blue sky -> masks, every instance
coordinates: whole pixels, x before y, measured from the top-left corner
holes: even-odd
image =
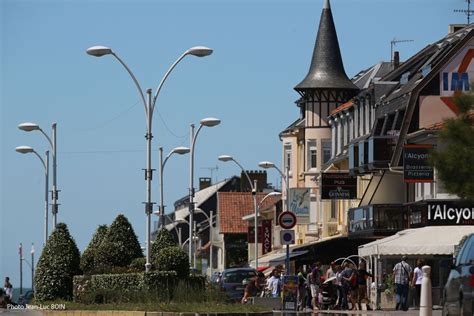
[[[58,123],[58,186],[60,190],[58,220],[67,224],[81,251],[85,248],[98,224],[110,224],[120,212],[129,218],[142,244],[145,238],[145,215],[142,203],[145,199],[145,183],[142,169],[145,165],[145,114],[138,94],[129,76],[117,61],[110,56],[95,58],[84,53],[92,45],[108,45],[129,65],[144,89],[155,88],[170,65],[184,51],[194,45],[205,45],[215,49],[214,54],[206,58],[186,57],[172,73],[159,96],[154,117],[153,166],[158,164],[158,147],[163,146],[166,152],[179,145],[189,146],[189,124],[210,116],[221,118],[222,125],[202,130],[197,141],[195,178],[210,176],[209,167],[219,167],[214,176],[220,180],[238,173],[236,165],[219,163],[216,158],[221,154],[232,154],[246,169],[257,169],[258,161],[267,160],[281,163],[281,145],[277,134],[299,116],[294,102],[299,96],[292,88],[303,79],[309,67],[323,0],[185,1],[75,1],[1,0],[0,5],[1,56],[0,89],[1,104],[0,145],[1,202],[0,209],[0,277],[10,276],[15,287],[19,285],[18,243],[24,243],[27,254],[33,241],[38,254],[42,246],[44,173],[38,159],[32,155],[20,155],[13,150],[18,145],[30,145],[42,154],[48,147],[41,133],[26,133],[16,129],[19,122],[37,122],[49,134],[53,120]],[[445,35],[450,23],[465,23],[465,16],[452,10],[465,8],[465,0],[331,0],[332,8],[346,72],[351,76],[377,62],[390,59],[390,42],[393,38],[415,40],[397,45],[402,60]],[[188,193],[189,157],[174,156],[167,164],[165,175],[165,203],[169,212],[175,200]],[[158,202],[158,174],[154,174],[152,200]],[[278,183],[277,173],[269,172],[269,182]],[[25,285],[29,286],[29,273],[25,267]]]

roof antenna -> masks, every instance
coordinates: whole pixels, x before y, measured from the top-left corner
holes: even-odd
[[[394,37],[392,41],[391,39],[391,64],[393,68],[394,62],[393,55],[393,51],[394,45],[395,47],[397,43],[414,42],[414,40],[398,40],[395,38]]]
[[[203,167],[200,169],[206,169],[210,171],[210,177],[212,181],[214,181],[214,183],[217,183],[217,175],[216,176],[215,182],[214,179],[213,180],[214,171],[216,171],[216,174],[218,170],[219,169],[217,165],[214,167]]]
[[[471,0],[466,0],[467,4],[467,10],[462,9],[458,9],[454,10],[454,12],[461,13],[465,13],[467,17],[467,23],[469,26],[470,22],[470,18],[472,14],[473,16],[474,10],[473,10],[470,9]]]

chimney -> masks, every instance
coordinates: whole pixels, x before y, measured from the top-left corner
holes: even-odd
[[[199,179],[199,190],[202,190],[206,188],[211,186],[212,184],[212,179],[207,177],[202,177],[200,178]]]
[[[395,51],[394,53],[393,60],[393,65],[394,69],[398,68],[400,64],[400,58],[399,51]]]
[[[257,180],[257,192],[263,192],[264,189],[267,188],[267,175],[266,171],[254,170],[247,170],[247,172],[252,182],[252,186],[254,180]],[[241,172],[241,192],[251,192],[251,188],[249,184],[249,182],[244,172]]]
[[[451,34],[456,32],[468,26],[468,24],[449,24],[448,29],[448,34]]]

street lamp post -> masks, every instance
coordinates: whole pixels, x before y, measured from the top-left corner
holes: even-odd
[[[159,206],[160,217],[159,221],[160,225],[159,225],[162,229],[164,226],[164,219],[165,215],[164,204],[164,195],[163,176],[164,168],[169,158],[174,154],[184,155],[190,152],[190,149],[186,147],[177,147],[170,151],[169,153],[163,161],[163,147],[159,147],[160,158],[160,162],[159,160],[160,168],[160,208]]]
[[[210,266],[210,276],[212,276],[212,268],[213,248],[212,250],[213,242],[213,226],[214,222],[213,218],[214,216],[214,212],[211,210],[209,213],[209,217],[202,209],[198,208],[195,208],[195,212],[197,212],[203,214],[206,218],[207,223],[208,221],[209,227],[209,235],[210,255],[210,260],[209,258],[210,263],[209,268]]]
[[[45,170],[45,193],[44,197],[45,197],[44,220],[44,245],[46,244],[48,237],[48,204],[49,170],[49,152],[47,149],[45,152],[45,159],[42,158],[32,147],[26,146],[20,146],[15,148],[15,150],[20,153],[24,154],[28,153],[32,153],[34,154],[39,158],[43,165]]]
[[[286,177],[283,173],[273,162],[265,161],[259,163],[259,167],[266,169],[273,168],[277,170],[281,176],[284,181],[285,185],[285,196],[286,202],[284,205],[284,211],[290,211],[289,190],[289,166],[286,166]],[[288,276],[290,274],[289,253],[289,246],[287,243],[286,248],[286,258],[285,262],[287,273]]]
[[[35,252],[34,245],[32,242],[31,250],[30,254],[31,254],[31,282],[32,291],[34,291],[34,254]]]
[[[49,137],[39,125],[34,123],[26,122],[27,123],[22,123],[18,125],[18,129],[28,132],[35,131],[39,131],[45,136],[49,143],[51,147],[52,151],[53,177],[52,191],[52,205],[51,205],[53,217],[53,229],[55,228],[57,223],[58,203],[57,204],[59,190],[57,188],[57,142],[56,137],[57,123],[52,123],[52,137]]]
[[[203,46],[199,46],[193,47],[185,51],[171,66],[167,71],[156,89],[152,99],[152,89],[146,89],[147,98],[146,98],[138,81],[130,69],[120,57],[108,47],[102,46],[95,46],[87,49],[86,53],[92,56],[99,57],[107,55],[111,55],[116,58],[119,62],[128,72],[135,84],[138,90],[144,105],[146,118],[146,134],[145,136],[147,144],[147,165],[145,173],[146,189],[146,193],[145,212],[147,217],[146,230],[147,231],[146,235],[146,262],[145,267],[147,272],[149,272],[151,268],[150,258],[151,218],[153,204],[151,200],[151,183],[153,170],[151,166],[151,144],[153,136],[152,133],[152,121],[153,113],[156,103],[157,98],[165,81],[171,72],[179,62],[189,55],[200,57],[204,57],[212,54],[213,50]]]
[[[237,164],[246,176],[252,191],[253,202],[254,210],[255,214],[257,214],[257,203],[256,199],[257,189],[257,180],[254,180],[253,184],[252,181],[246,170],[244,169],[240,163],[231,156],[227,155],[222,155],[218,157],[218,160],[225,162],[232,161]],[[259,268],[258,267],[258,218],[256,215],[254,220],[255,230],[254,238],[255,248],[254,253],[255,259],[255,269]]]
[[[204,126],[209,127],[213,127],[218,125],[222,122],[216,118],[205,118],[200,121],[200,125],[195,134],[194,131],[195,127],[194,123],[190,125],[190,167],[189,200],[189,223],[193,223],[194,209],[194,196],[195,192],[194,185],[194,157],[196,140],[199,133]],[[195,269],[196,267],[196,263],[193,259],[193,243],[190,241],[188,254],[191,266]],[[189,225],[189,237],[192,238],[194,232],[193,225]]]

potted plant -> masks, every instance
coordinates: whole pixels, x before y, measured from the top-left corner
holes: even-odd
[[[386,274],[383,280],[384,288],[381,292],[381,298],[380,307],[383,309],[392,309],[394,308],[396,304],[395,297],[395,287],[393,278],[392,274]]]

